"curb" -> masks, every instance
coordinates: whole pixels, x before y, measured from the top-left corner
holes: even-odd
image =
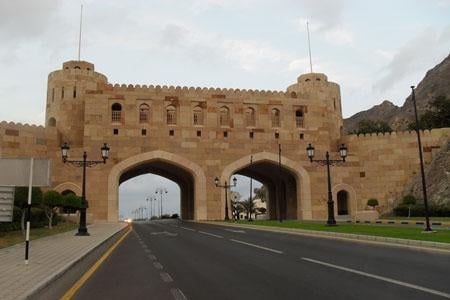
[[[423,221],[418,221],[398,220],[392,220],[387,219],[383,220],[369,221],[355,220],[357,221],[350,220],[342,221],[338,221],[338,223],[347,223],[351,224],[352,223],[359,224],[363,223],[364,224],[374,224],[403,225],[423,225],[426,223]],[[450,227],[450,223],[446,222],[432,221],[429,223],[433,226],[435,226]]]
[[[63,276],[67,270],[82,260],[86,256],[93,252],[96,249],[114,237],[126,230],[130,225],[128,225],[115,232],[107,238],[98,244],[87,250],[85,253],[69,262],[57,271],[48,277],[47,278],[30,289],[27,294],[24,295],[25,300],[26,299],[32,296],[40,291],[49,285],[52,281],[57,279]]]
[[[231,224],[223,222],[198,222],[201,223],[234,227],[245,228],[257,230],[299,235],[317,237],[321,238],[336,239],[365,243],[380,244],[397,247],[434,251],[441,251],[450,253],[450,243],[432,242],[428,241],[412,240],[396,238],[385,237],[365,235],[342,233],[318,231],[301,229],[287,228],[276,228],[268,226],[244,224]]]

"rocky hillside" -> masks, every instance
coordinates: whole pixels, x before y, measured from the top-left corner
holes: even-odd
[[[450,140],[447,140],[442,146],[442,150],[435,156],[431,164],[426,167],[427,193],[430,203],[437,206],[444,205],[450,205]],[[411,184],[405,189],[405,194],[412,193],[419,199],[423,199],[422,193],[421,176],[419,174],[413,178]]]
[[[395,130],[405,130],[414,117],[413,104],[410,94],[403,105],[399,107],[388,101],[384,101],[379,105],[377,105],[368,110],[360,112],[344,120],[344,127],[347,132],[352,132],[357,128],[357,124],[362,120],[385,121]],[[429,108],[429,103],[436,97],[442,95],[450,97],[450,54],[439,64],[432,69],[428,71],[423,79],[418,85],[416,89],[416,98],[419,115]]]

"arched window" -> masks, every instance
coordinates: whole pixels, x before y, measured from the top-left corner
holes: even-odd
[[[219,122],[220,126],[229,126],[229,111],[228,107],[224,106],[220,108],[219,113]]]
[[[47,123],[49,127],[55,127],[56,125],[56,119],[52,117],[50,119],[49,117],[48,123]]]
[[[296,126],[297,128],[301,128],[304,127],[304,114],[302,109],[297,109],[295,113]]]
[[[196,106],[193,110],[193,124],[196,125],[203,125],[203,110],[200,106]]]
[[[112,119],[111,117],[112,122],[121,122],[122,118],[122,108],[121,104],[117,103],[114,103],[111,108],[112,112]]]
[[[144,103],[139,106],[139,122],[142,123],[147,123],[149,120],[149,105],[148,105]]]
[[[251,107],[248,107],[245,112],[245,116],[246,126],[249,127],[254,127],[256,123],[255,113],[255,109]]]
[[[275,108],[273,110],[272,108],[271,115],[272,127],[280,127],[280,110]]]
[[[166,107],[166,123],[169,125],[176,125],[177,120],[176,119],[176,108],[174,106],[170,105]]]

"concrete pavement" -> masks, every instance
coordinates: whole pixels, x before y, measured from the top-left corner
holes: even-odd
[[[112,236],[127,226],[127,224],[121,223],[105,223],[101,224],[95,224],[88,227],[90,236],[79,237],[74,235],[76,231],[71,231],[31,241],[29,264],[24,265],[24,244],[22,243],[6,248],[0,249],[0,299],[4,300],[13,299],[24,299],[28,296],[47,285],[90,252]]]

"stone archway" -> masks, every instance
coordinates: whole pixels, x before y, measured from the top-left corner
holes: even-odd
[[[294,176],[296,189],[295,190],[297,202],[296,209],[296,219],[308,220],[312,219],[311,191],[309,174],[299,163],[282,156],[281,159],[281,167],[286,170]],[[260,162],[267,162],[278,166],[279,159],[277,154],[268,152],[260,152],[243,157],[231,163],[224,168],[221,174],[221,182],[228,181],[231,176],[238,171],[250,166],[250,158],[252,155],[252,160],[254,164]],[[224,193],[225,193],[222,189],[221,201],[223,205]],[[224,212],[222,212],[223,216]]]
[[[192,196],[194,200],[193,207],[193,219],[198,220],[202,220],[207,219],[206,198],[206,177],[201,167],[189,160],[185,158],[175,154],[159,150],[144,153],[133,156],[126,159],[113,166],[108,176],[108,188],[107,217],[108,221],[117,221],[118,215],[118,203],[119,199],[118,190],[122,175],[129,176],[128,174],[134,174],[133,170],[147,164],[151,164],[155,162],[162,162],[167,165],[172,165],[190,174],[193,179],[193,187]]]
[[[73,191],[77,196],[81,196],[81,189],[77,184],[70,182],[67,182],[60,184],[55,187],[54,190],[62,194],[65,191],[70,190],[68,191]]]

